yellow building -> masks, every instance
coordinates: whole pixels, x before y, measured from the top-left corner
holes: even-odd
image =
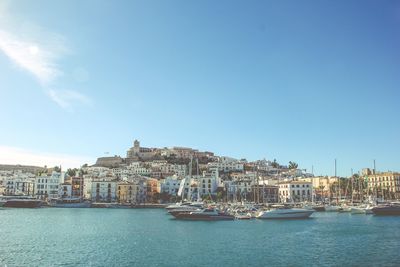
[[[365,176],[367,180],[368,186],[370,193],[375,194],[379,197],[383,197],[387,199],[396,199],[400,198],[400,173],[396,172],[385,172],[381,173],[371,174]]]
[[[136,203],[137,189],[137,185],[134,184],[129,182],[123,181],[117,183],[117,201],[120,203]]]
[[[322,197],[328,197],[329,195],[330,189],[333,183],[338,182],[338,177],[318,176],[320,177],[311,177],[298,179],[301,181],[313,183],[312,184],[314,191],[317,198]]]

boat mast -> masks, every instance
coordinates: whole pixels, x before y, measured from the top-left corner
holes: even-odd
[[[375,185],[374,190],[375,188],[374,192],[375,190],[375,200],[377,201],[378,196],[377,187],[378,183],[377,185],[376,170],[376,168],[375,159],[373,161],[374,167],[373,171],[374,173],[374,177]]]
[[[353,197],[354,193],[353,195],[354,191],[354,179],[353,174],[353,170],[351,167],[351,202],[353,206],[353,201],[354,201]]]

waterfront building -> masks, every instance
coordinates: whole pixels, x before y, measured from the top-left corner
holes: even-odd
[[[318,176],[317,177],[299,178],[298,180],[300,181],[312,183],[313,188],[316,199],[317,200],[321,200],[330,197],[330,192],[332,191],[332,187],[333,185],[338,183],[338,177]]]
[[[268,184],[268,180],[264,181],[259,181],[259,183],[258,188],[256,185],[252,185],[252,191],[254,192],[252,201],[256,202],[267,203],[278,203],[279,201],[279,186],[275,185]]]
[[[217,188],[221,185],[219,179],[218,172],[211,173],[203,172],[203,176],[199,177],[198,178],[199,187],[201,197],[209,196],[213,196],[217,193]]]
[[[75,177],[71,177],[71,193],[73,198],[83,198],[84,196],[83,189],[84,191],[84,181],[83,177],[79,177],[73,176]]]
[[[116,189],[117,181],[112,178],[96,178],[98,179],[93,179],[91,183],[91,200],[94,202],[115,202],[116,200]]]
[[[229,201],[235,202],[240,201],[250,201],[252,197],[251,195],[252,193],[252,187],[255,181],[254,179],[242,178],[244,179],[239,179],[231,181],[225,181],[224,184],[225,189],[227,193],[228,202]]]
[[[72,196],[72,185],[69,183],[63,183],[59,185],[58,198],[71,198]]]
[[[58,198],[59,194],[59,188],[62,183],[64,183],[64,178],[65,172],[57,172],[53,171],[51,175],[45,174],[44,173],[41,175],[36,177],[36,181],[35,186],[36,187],[35,194],[37,198],[45,200],[50,199]]]
[[[176,176],[170,176],[163,179],[160,182],[161,193],[166,193],[171,196],[177,196],[181,180]]]
[[[147,188],[146,194],[147,202],[153,202],[153,201],[160,193],[160,184],[158,180],[153,178],[148,178],[146,181],[146,190]]]
[[[381,197],[385,199],[400,199],[400,172],[386,172],[376,173],[370,172],[370,174],[365,176],[367,182],[369,193],[377,197]]]
[[[121,181],[117,182],[117,201],[120,203],[136,203],[137,194],[138,190],[138,186],[131,182],[125,181]]]
[[[284,181],[279,183],[278,182],[279,189],[279,193],[280,201],[283,202],[292,202],[311,201],[312,199],[313,190],[313,186],[311,182],[299,181]]]
[[[91,199],[92,181],[92,177],[89,175],[83,175],[83,198],[89,200]]]
[[[28,176],[20,175],[22,174],[16,175],[15,175],[4,178],[3,182],[4,190],[3,188],[4,194],[5,195],[28,195],[33,196],[34,194],[34,188],[35,182],[34,178]]]

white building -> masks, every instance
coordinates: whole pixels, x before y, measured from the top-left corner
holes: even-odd
[[[17,175],[15,176],[7,177],[3,179],[4,193],[6,195],[29,195],[33,196],[34,194],[34,189],[35,179],[27,176],[21,176]]]
[[[241,163],[237,161],[225,161],[221,162],[212,162],[208,163],[208,168],[209,170],[213,169],[217,169],[220,171],[227,172],[231,172],[235,171],[242,172],[244,169],[244,165]]]
[[[161,180],[161,190],[162,194],[163,192],[168,194],[172,196],[176,196],[178,192],[181,180],[182,179],[178,179],[177,176],[171,176],[169,177],[164,178],[166,179]]]
[[[64,172],[60,173],[54,171],[51,175],[43,174],[41,176],[37,176],[36,178],[35,193],[37,198],[42,199],[49,199],[58,198],[59,190],[60,185],[64,182],[64,177],[65,173]]]
[[[299,181],[286,181],[278,183],[279,189],[279,197],[281,202],[292,202],[311,201],[312,199],[313,191],[313,187],[311,182]]]
[[[93,179],[91,183],[91,200],[94,202],[115,202],[116,200],[116,195],[117,181],[115,180],[108,179],[104,178],[98,179]]]
[[[58,198],[71,198],[72,196],[72,185],[67,183],[62,183],[59,187],[58,194]]]

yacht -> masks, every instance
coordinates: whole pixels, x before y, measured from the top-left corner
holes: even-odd
[[[277,209],[273,209],[259,212],[256,218],[261,219],[302,219],[309,218],[314,211],[314,210],[309,209],[297,208],[275,208]]]
[[[168,212],[169,214],[174,216],[175,214],[182,213],[188,213],[196,211],[199,211],[203,209],[201,208],[190,206],[184,206],[180,208],[172,209],[168,210]]]
[[[5,206],[3,205],[7,202],[4,200],[0,199],[0,207]]]
[[[177,209],[189,207],[202,208],[204,204],[203,202],[181,202],[183,203],[178,203],[167,206],[165,209],[170,210],[175,210]]]
[[[235,216],[227,214],[223,212],[221,212],[214,208],[208,208],[198,211],[194,211],[187,213],[188,212],[173,214],[173,215],[176,219],[189,220],[204,220],[208,221],[225,220],[234,220]]]
[[[351,208],[353,207],[346,205],[342,205],[341,208],[340,206],[338,211],[343,213],[344,212],[351,212]]]
[[[351,209],[351,214],[372,214],[372,207],[369,205],[361,205],[359,206],[352,206]]]
[[[5,207],[22,208],[36,208],[40,207],[43,203],[43,201],[29,196],[4,196],[2,200],[6,202],[2,205]]]
[[[379,205],[373,208],[372,209],[372,213],[373,211],[374,215],[400,215],[400,203],[388,203],[390,204]]]

